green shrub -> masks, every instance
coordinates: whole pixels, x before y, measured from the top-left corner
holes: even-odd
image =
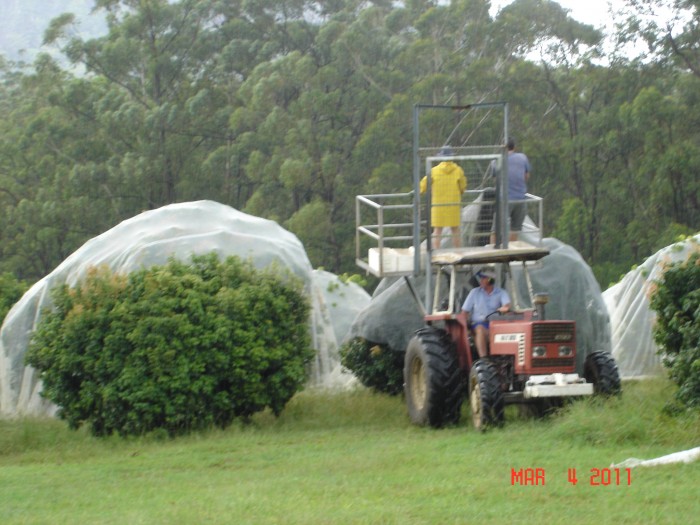
[[[374,344],[363,339],[357,338],[343,345],[340,351],[342,365],[353,372],[360,382],[365,386],[379,392],[396,395],[403,391],[403,368],[404,354],[390,350],[380,345]]]
[[[59,414],[74,429],[87,422],[95,435],[139,435],[156,430],[174,435],[215,425],[224,428],[238,417],[247,417],[268,407],[277,415],[306,379],[306,366],[313,357],[308,326],[309,306],[298,281],[287,274],[283,281],[272,270],[256,271],[252,265],[232,256],[221,263],[215,254],[193,257],[190,264],[171,260],[164,266],[156,266],[124,276],[102,268],[92,270],[84,281],[74,288],[63,286],[52,291],[55,310],[43,317],[27,352],[27,362],[41,372],[44,396],[59,406]]]
[[[688,407],[700,407],[700,252],[695,252],[684,262],[679,262],[669,265],[665,270],[662,279],[656,282],[656,288],[651,297],[650,304],[657,314],[657,320],[654,330],[654,338],[659,347],[664,365],[669,369],[671,378],[679,387],[676,397],[679,402]]]
[[[19,281],[13,274],[5,272],[7,273],[0,274],[0,326],[11,308],[22,296],[27,289],[26,285],[23,281]]]

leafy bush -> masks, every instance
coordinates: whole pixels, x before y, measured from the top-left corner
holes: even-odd
[[[393,395],[397,395],[403,391],[403,368],[404,354],[390,350],[357,337],[344,345],[340,351],[342,365],[353,372],[362,384],[376,391]]]
[[[670,377],[680,387],[675,396],[679,402],[688,407],[700,407],[700,252],[694,252],[686,262],[679,262],[669,265],[666,269],[661,280],[656,282],[657,287],[651,297],[650,305],[657,312],[657,320],[654,330],[654,338],[660,349],[664,365],[670,370]]]
[[[277,415],[306,380],[306,365],[313,358],[308,327],[309,306],[298,281],[288,275],[283,281],[271,270],[261,271],[233,256],[220,263],[215,254],[192,257],[191,265],[171,259],[168,264],[138,271],[127,276],[115,274],[105,268],[93,269],[77,287],[60,286],[52,291],[55,310],[43,317],[27,353],[27,362],[41,372],[44,396],[59,406],[59,414],[73,429],[88,422],[94,435],[138,435],[158,429],[174,435],[215,425],[225,427],[237,417],[245,417],[268,407]]]
[[[22,297],[22,296],[27,289],[26,283],[18,280],[13,274],[5,272],[7,273],[0,274],[0,326],[11,307]]]

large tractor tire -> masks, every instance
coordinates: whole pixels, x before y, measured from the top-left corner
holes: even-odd
[[[483,431],[492,426],[498,426],[503,425],[505,405],[500,381],[496,367],[487,360],[481,359],[474,362],[470,371],[469,380],[469,396],[473,425],[478,431]]]
[[[461,405],[464,394],[464,376],[459,367],[454,345],[445,331],[429,327],[417,331],[415,336],[410,340],[406,351],[404,367],[404,391],[409,417],[414,424],[438,428],[459,422]]]
[[[609,353],[602,351],[596,351],[587,356],[584,363],[584,376],[586,381],[593,384],[595,394],[607,396],[616,395],[621,392],[621,383],[618,368],[614,359]]]

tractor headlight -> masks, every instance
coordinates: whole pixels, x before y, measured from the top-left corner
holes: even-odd
[[[546,354],[546,348],[543,346],[534,346],[533,349],[533,356],[536,357],[544,357]]]
[[[568,346],[560,346],[558,350],[558,355],[561,357],[569,357],[573,355],[573,351],[572,347]]]

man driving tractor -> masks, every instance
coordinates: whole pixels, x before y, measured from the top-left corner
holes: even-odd
[[[511,301],[507,291],[495,285],[496,273],[485,268],[476,274],[479,281],[479,286],[472,289],[469,293],[462,307],[467,315],[467,322],[471,324],[474,334],[474,341],[480,358],[486,357],[488,353],[489,325],[488,316],[495,312],[505,313],[509,311]]]

